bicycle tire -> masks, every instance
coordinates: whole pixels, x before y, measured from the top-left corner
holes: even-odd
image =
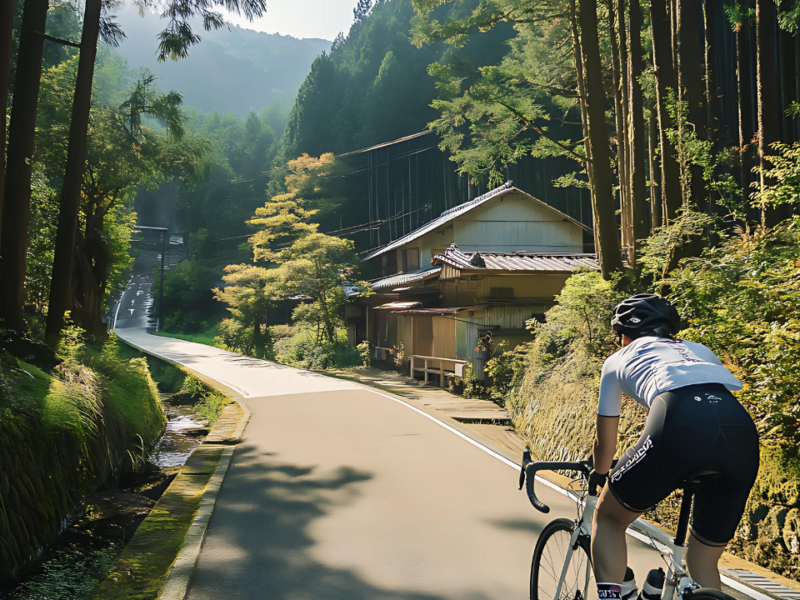
[[[719,590],[712,588],[699,588],[691,591],[690,596],[691,600],[736,600],[733,597]]]
[[[580,540],[573,552],[571,561],[572,565],[568,571],[559,598],[555,598],[555,589],[564,564],[565,552],[569,545],[569,541],[576,525],[572,520],[561,518],[549,523],[540,534],[535,547],[532,562],[530,580],[530,600],[585,600],[590,593],[594,597],[594,581],[589,552],[588,540]],[[574,576],[575,581],[570,584],[570,576]],[[554,554],[562,560],[554,560]]]

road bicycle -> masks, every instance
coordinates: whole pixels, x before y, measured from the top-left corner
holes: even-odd
[[[520,490],[525,486],[530,503],[543,514],[551,509],[537,498],[535,490],[536,473],[545,470],[578,473],[569,489],[577,501],[577,519],[556,518],[544,528],[538,538],[533,555],[530,579],[530,600],[588,600],[590,592],[596,599],[596,585],[593,580],[590,546],[593,515],[598,501],[598,489],[589,489],[588,481],[592,466],[590,461],[576,462],[533,462],[529,451],[525,451],[519,479]],[[699,486],[720,476],[719,472],[707,470],[694,473],[686,477],[683,487],[684,492],[675,537],[640,519],[636,524],[638,529],[647,536],[668,564],[668,572],[658,577],[656,570],[651,571],[641,596],[649,599],[674,600],[735,600],[719,590],[696,587],[683,564],[684,544],[687,534],[693,497]],[[651,582],[659,579],[664,583],[655,585]]]

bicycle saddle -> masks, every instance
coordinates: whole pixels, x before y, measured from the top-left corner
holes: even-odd
[[[704,469],[688,474],[684,479],[684,487],[693,487],[701,485],[705,483],[719,479],[721,477],[722,473],[713,469]]]

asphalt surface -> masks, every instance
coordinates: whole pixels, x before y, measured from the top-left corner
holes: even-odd
[[[564,495],[540,485],[541,499],[553,508],[548,516],[536,512],[516,485],[517,471],[499,458],[484,439],[480,448],[397,398],[349,382],[246,357],[202,345],[150,335],[138,327],[117,330],[119,336],[241,391],[253,413],[223,484],[187,598],[194,599],[401,599],[527,599],[530,561],[537,535],[552,518],[576,515],[575,504]],[[663,564],[657,554],[641,543],[630,539],[631,563],[641,583],[649,569]]]
[[[221,489],[187,597],[192,600],[369,600],[523,600],[529,597],[530,562],[537,536],[548,522],[557,517],[576,518],[576,504],[560,492],[539,484],[539,497],[553,509],[547,515],[536,512],[517,488],[518,469],[492,443],[441,415],[421,411],[397,397],[341,380],[185,341],[148,334],[151,271],[136,272],[120,302],[115,333],[142,348],[179,363],[240,392],[253,413]],[[649,569],[665,565],[658,554],[643,543],[629,537],[629,562],[641,586]],[[591,589],[589,600],[596,599],[596,589]]]

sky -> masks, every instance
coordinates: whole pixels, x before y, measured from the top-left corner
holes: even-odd
[[[241,16],[233,14],[228,15],[229,21],[242,27],[268,33],[277,33],[298,38],[320,38],[332,41],[340,31],[347,34],[353,21],[353,10],[357,4],[357,0],[267,0],[267,13],[262,17],[252,22]]]

